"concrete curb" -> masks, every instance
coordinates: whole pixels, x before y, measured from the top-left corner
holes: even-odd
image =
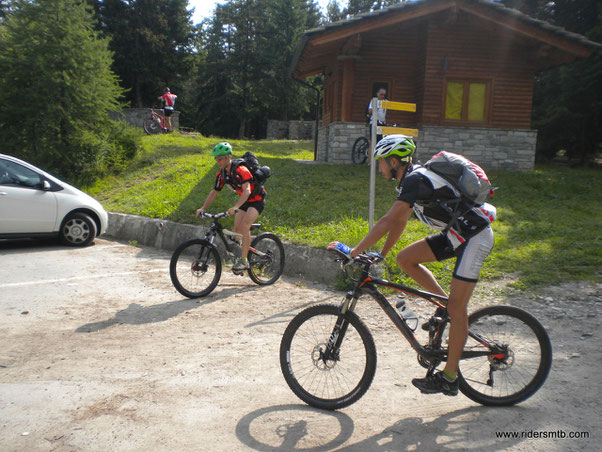
[[[107,230],[104,237],[125,241],[135,241],[140,245],[148,246],[163,250],[172,251],[183,241],[196,237],[203,237],[207,227],[176,223],[175,222],[132,215],[109,212],[109,221]],[[332,254],[325,250],[301,246],[283,242],[285,251],[285,263],[284,274],[293,277],[333,285],[339,267],[333,261]],[[225,252],[218,238],[218,247],[221,253]]]

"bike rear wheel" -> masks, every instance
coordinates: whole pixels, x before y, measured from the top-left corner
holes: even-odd
[[[545,381],[551,367],[552,359],[552,347],[548,336],[543,326],[532,315],[518,308],[507,306],[495,306],[478,310],[469,316],[469,329],[471,333],[476,333],[487,341],[501,346],[507,351],[498,357],[488,356],[460,360],[459,385],[460,391],[473,401],[489,406],[506,406],[515,404],[523,401],[535,393]],[[483,344],[469,336],[464,350],[487,350]]]
[[[249,268],[248,273],[250,277],[256,284],[263,285],[269,285],[274,283],[281,275],[283,271],[285,263],[285,257],[283,244],[277,236],[271,233],[262,233],[253,239],[251,243],[251,247],[257,250],[257,253],[249,249],[248,261],[249,259]]]
[[[373,339],[368,329],[354,312],[345,313],[346,330],[340,348],[328,360],[323,357],[328,343],[332,340],[334,329],[340,313],[339,307],[334,305],[317,305],[304,310],[294,317],[284,332],[280,347],[280,362],[283,375],[291,390],[302,400],[311,406],[322,409],[333,410],[348,406],[360,399],[371,385],[376,369],[376,351]]]
[[[215,246],[204,239],[191,239],[178,246],[172,255],[170,263],[170,274],[171,280],[175,288],[183,295],[189,298],[197,298],[205,296],[211,292],[218,284],[221,274],[222,266],[219,254]]]
[[[359,137],[355,142],[352,149],[352,159],[353,163],[358,164],[362,164],[366,162],[368,156],[369,148],[369,140],[365,137]]]
[[[146,133],[150,135],[158,134],[162,132],[162,128],[159,120],[152,116],[149,118],[147,118],[143,124],[143,127]]]

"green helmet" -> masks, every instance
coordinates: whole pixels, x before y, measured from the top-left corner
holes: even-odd
[[[232,150],[232,146],[227,142],[224,142],[217,144],[213,149],[211,156],[216,157],[214,156],[225,155],[231,155],[233,154]]]
[[[413,141],[410,137],[403,135],[388,135],[381,140],[376,146],[374,152],[374,158],[377,159],[392,156],[398,156],[403,161],[411,162],[411,156],[414,154],[416,147]]]

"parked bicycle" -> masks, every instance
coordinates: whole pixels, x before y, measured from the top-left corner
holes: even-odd
[[[157,113],[151,108],[150,111],[150,115],[144,120],[143,127],[147,134],[152,135],[162,133],[167,133],[168,131],[165,126],[165,117]]]
[[[195,238],[185,241],[176,248],[172,255],[170,263],[170,277],[175,288],[183,295],[190,298],[197,298],[205,296],[215,289],[220,279],[222,270],[222,259],[214,242],[217,235],[221,239],[226,251],[226,260],[233,264],[235,257],[233,245],[239,241],[242,236],[226,229],[222,226],[219,220],[228,216],[227,212],[213,214],[203,213],[202,217],[212,219],[212,223],[204,238]],[[280,239],[274,234],[266,232],[260,234],[253,238],[249,250],[248,259],[250,267],[247,272],[252,281],[260,285],[270,285],[277,281],[283,272],[285,261],[284,248]],[[253,224],[251,230],[259,228],[261,224]]]
[[[417,353],[418,361],[427,371],[427,376],[432,375],[437,367],[447,359],[446,329],[450,321],[445,305],[447,298],[369,275],[371,268],[376,262],[369,254],[361,254],[351,260],[336,250],[346,272],[355,283],[353,289],[347,293],[341,305],[324,304],[307,308],[294,317],[284,332],[280,347],[280,363],[285,380],[294,393],[302,400],[313,407],[331,410],[339,409],[352,404],[361,398],[371,385],[376,369],[376,348],[370,331],[354,311],[358,300],[363,295],[369,295],[376,301]],[[546,380],[552,361],[552,350],[549,338],[544,328],[532,315],[521,309],[509,306],[493,306],[477,310],[469,316],[469,329],[468,338],[462,355],[458,374],[460,391],[475,402],[492,406],[506,406],[522,402],[536,392]],[[377,286],[393,289],[428,301],[437,307],[435,313],[422,327],[428,331],[428,342],[422,346],[404,318],[378,290]]]
[[[369,155],[370,149],[370,139],[365,136],[361,136],[356,139],[352,148],[352,160],[354,164],[364,164],[367,160]],[[391,127],[396,127],[398,124],[384,124],[384,126]]]

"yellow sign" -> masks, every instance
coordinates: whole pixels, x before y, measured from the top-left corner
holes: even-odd
[[[419,130],[417,129],[404,128],[400,127],[384,126],[377,126],[377,135],[385,135],[400,134],[409,136],[417,138],[419,134]]]
[[[382,108],[390,110],[405,111],[416,112],[416,103],[406,103],[400,102],[388,101],[378,100],[377,103],[378,108]]]

